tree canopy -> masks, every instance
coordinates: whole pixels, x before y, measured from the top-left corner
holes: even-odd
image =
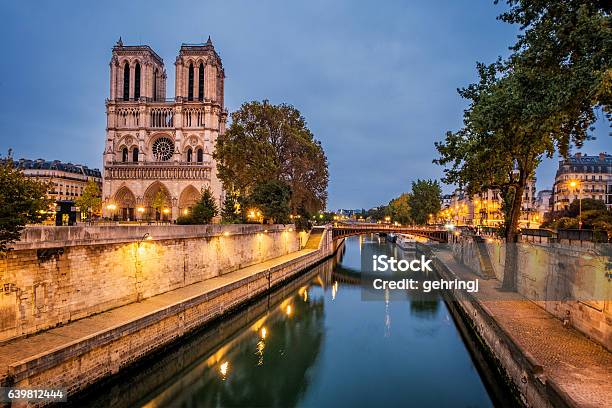
[[[291,190],[290,206],[293,213],[301,209],[309,213],[314,213],[324,208],[327,200],[328,171],[327,160],[320,142],[316,140],[306,124],[305,120],[297,109],[287,104],[274,105],[265,100],[244,103],[241,108],[232,114],[232,123],[226,132],[218,137],[214,154],[216,160],[219,177],[222,181],[226,190],[238,191],[245,199],[257,185],[273,180],[286,184]]]
[[[464,125],[459,131],[447,133],[444,141],[435,145],[441,156],[434,162],[446,166],[443,182],[460,185],[471,195],[490,188],[499,189],[504,200],[505,227],[504,234],[507,242],[515,242],[524,188],[543,157],[551,157],[557,151],[566,156],[573,145],[579,147],[591,137],[590,131],[597,117],[596,110],[600,107],[610,119],[612,38],[610,8],[607,3],[575,0],[552,1],[534,0],[508,0],[509,10],[498,17],[503,21],[520,25],[522,32],[512,50],[510,57],[489,65],[477,64],[479,81],[459,91],[460,95],[470,102],[464,113]],[[506,251],[504,286],[507,290],[516,288],[513,251]]]
[[[218,209],[212,193],[209,187],[202,189],[200,198],[196,204],[193,207],[188,215],[179,217],[181,219],[177,219],[177,224],[210,224],[212,220],[218,213]]]
[[[46,195],[50,185],[25,176],[21,170],[15,167],[11,155],[6,159],[0,160],[0,252],[6,251],[8,244],[18,241],[26,224],[41,222],[47,217],[47,212],[52,201]]]
[[[84,189],[82,195],[75,200],[75,204],[80,208],[81,213],[86,215],[88,218],[92,213],[99,214],[102,204],[101,192],[99,187],[97,183],[93,180],[89,180]]]
[[[239,223],[242,219],[242,210],[238,202],[236,194],[233,192],[227,192],[223,205],[221,213],[222,218],[222,222],[231,224],[234,223]]]
[[[411,195],[408,193],[403,193],[398,197],[392,199],[387,206],[386,211],[387,215],[390,216],[393,221],[397,221],[401,224],[410,224],[412,221],[411,214],[410,199]]]
[[[257,207],[262,212],[264,221],[268,221],[272,223],[289,223],[290,210],[289,203],[291,195],[291,190],[285,183],[275,180],[270,180],[256,185],[249,197],[249,205]]]
[[[418,179],[416,182],[412,182],[412,192],[408,199],[408,203],[410,207],[411,219],[417,224],[422,225],[427,223],[431,214],[437,214],[441,207],[441,189],[437,180],[422,180]]]

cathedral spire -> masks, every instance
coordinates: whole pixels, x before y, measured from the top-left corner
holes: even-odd
[[[208,39],[206,43],[206,45],[212,46],[213,45],[212,42],[210,35],[209,34]]]
[[[116,44],[117,46],[121,47],[123,46],[122,37],[120,36]]]

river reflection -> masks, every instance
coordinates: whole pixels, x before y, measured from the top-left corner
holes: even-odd
[[[362,255],[372,253],[401,255],[396,247],[374,236],[347,238],[344,252],[335,259],[325,262],[278,290],[228,318],[197,333],[148,363],[121,375],[75,402],[79,406],[151,407],[272,406],[457,406],[486,407],[492,403],[454,323],[441,299],[406,297],[404,301],[363,301],[359,277]]]

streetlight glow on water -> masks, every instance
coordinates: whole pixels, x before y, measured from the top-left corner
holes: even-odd
[[[489,407],[495,405],[444,302],[433,293],[426,298],[420,292],[404,291],[403,298],[386,296],[377,301],[363,301],[360,281],[362,258],[371,261],[373,255],[402,256],[397,247],[374,235],[347,238],[340,262],[330,259],[238,312],[203,330],[133,375],[121,378],[99,390],[85,405],[105,405],[113,395],[124,395],[126,406],[405,406],[408,394],[412,406],[462,406]],[[163,385],[156,379],[165,378]]]

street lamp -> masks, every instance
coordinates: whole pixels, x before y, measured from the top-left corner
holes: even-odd
[[[571,180],[568,185],[572,188],[578,188],[579,198],[579,213],[578,220],[579,228],[580,230],[582,226],[581,209],[582,193],[581,184],[580,180]]]
[[[137,213],[138,212],[140,220],[144,219],[143,218],[143,215],[145,211],[145,208],[141,206],[140,206],[136,208]]]
[[[106,208],[110,213],[110,218],[113,219],[115,209],[117,208],[115,204],[111,203],[107,205]]]

